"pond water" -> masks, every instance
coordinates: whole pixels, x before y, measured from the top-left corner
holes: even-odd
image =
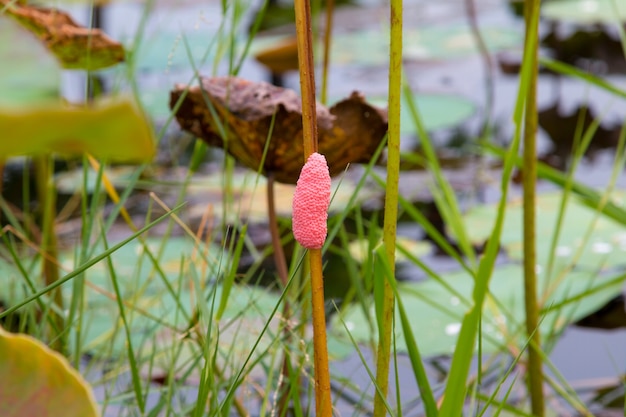
[[[480,131],[488,100],[484,62],[479,55],[467,52],[462,46],[466,42],[467,20],[462,0],[436,1],[415,0],[406,2],[405,25],[407,29],[426,28],[433,31],[431,42],[448,35],[449,44],[441,43],[444,53],[457,54],[454,58],[438,56],[434,47],[419,43],[417,37],[409,37],[406,46],[411,58],[406,61],[406,79],[417,93],[458,97],[475,106],[474,115],[433,132],[435,140],[443,147],[452,137],[471,138]],[[136,69],[141,96],[153,116],[163,123],[167,114],[167,94],[173,84],[189,82],[193,74],[185,50],[183,33],[189,43],[192,56],[197,60],[210,48],[221,23],[220,1],[156,2],[147,22]],[[613,379],[624,372],[626,365],[626,331],[571,328],[566,330],[555,346],[550,358],[566,379],[578,388],[599,378]],[[539,108],[545,108],[556,103],[564,114],[572,113],[581,103],[589,103],[595,114],[601,114],[606,125],[621,122],[626,111],[626,101],[617,99],[605,92],[577,81],[542,75],[539,82]],[[368,63],[368,51],[363,44],[355,46],[354,56],[339,56],[348,62],[331,66],[329,89],[332,97],[345,97],[356,89],[372,97],[384,97],[387,90],[386,62]],[[477,0],[478,20],[489,42],[503,41],[499,37],[508,39],[507,55],[515,57],[521,53],[514,39],[522,39],[523,23],[499,0]],[[448,171],[456,188],[465,196],[466,207],[499,199],[499,170],[490,170],[485,178],[472,162],[463,169]],[[517,77],[501,73],[496,67],[497,53],[493,52],[494,67],[492,116],[497,128],[494,140],[509,141],[513,128],[510,121],[518,86]],[[387,6],[370,0],[354,8],[339,9],[335,17],[336,36],[365,29],[385,31]],[[115,39],[131,39],[140,25],[144,4],[119,1],[104,8],[104,29]],[[593,187],[604,187],[611,171],[612,150],[597,153],[594,162],[584,161],[576,178]],[[368,377],[358,356],[353,355],[332,365],[334,373],[357,383],[362,382],[361,392],[373,392]],[[66,71],[63,76],[64,95],[72,101],[79,101],[84,95],[82,74]],[[408,399],[417,391],[407,358],[400,356],[401,386]],[[241,68],[240,76],[253,80],[269,80],[267,69],[249,58]],[[363,400],[354,392],[345,392],[337,407],[341,415],[366,415],[354,411],[355,403]],[[202,74],[225,74],[229,66],[224,61],[214,62],[215,52],[211,52],[209,61],[199,67]],[[446,258],[431,256],[424,259],[436,271],[448,270],[457,264]],[[241,24],[242,29],[248,27],[260,2],[250,2]],[[544,131],[539,134],[539,153],[547,153],[553,145]],[[431,180],[425,175],[407,173],[402,179],[410,188],[417,176],[422,185]],[[284,85],[298,90],[298,75],[292,71],[283,77]],[[402,145],[405,150],[414,149],[418,142],[414,134],[406,133]],[[88,14],[84,7],[72,6],[72,14],[80,21],[86,22]],[[424,274],[410,269],[401,270],[405,280],[420,280]],[[420,404],[407,404],[405,416],[420,416]],[[609,81],[626,87],[626,76],[610,76]],[[440,378],[433,363],[447,359],[434,357],[429,369],[434,379]],[[416,233],[410,226],[400,224],[399,234],[410,235]],[[110,409],[109,415],[123,415],[123,409]],[[105,80],[113,86],[117,79],[114,73]],[[546,191],[557,188],[542,182],[541,189]],[[618,186],[626,186],[626,178],[621,174]],[[511,194],[518,195],[522,192],[516,185]],[[551,27],[544,23],[541,30],[546,33]],[[181,394],[193,398],[194,390]],[[371,366],[371,355],[366,351],[366,357]],[[475,193],[477,185],[482,191]]]

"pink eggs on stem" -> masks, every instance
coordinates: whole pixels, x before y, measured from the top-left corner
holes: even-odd
[[[327,233],[327,213],[330,202],[331,188],[331,183],[328,165],[324,156],[318,153],[312,153],[303,167],[297,183],[293,201],[292,227],[295,238],[302,246],[308,249],[321,249],[325,241]]]

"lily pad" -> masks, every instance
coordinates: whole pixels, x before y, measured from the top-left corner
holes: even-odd
[[[396,262],[407,262],[408,259],[404,253],[399,250],[401,248],[416,257],[422,257],[432,254],[434,247],[429,241],[416,241],[406,237],[398,236],[396,242]],[[348,247],[348,251],[353,259],[359,262],[364,262],[367,257],[366,251],[368,246],[368,240],[353,240]]]
[[[255,82],[235,77],[202,77],[199,86],[176,85],[171,95],[170,106],[174,109],[180,98],[185,97],[176,111],[176,118],[181,128],[200,138],[208,144],[225,149],[240,163],[256,171],[262,162],[262,174],[273,175],[276,181],[293,184],[297,182],[303,165],[302,118],[301,100],[295,91],[262,82]],[[368,103],[357,91],[329,108],[317,103],[318,152],[326,157],[331,177],[342,173],[350,163],[368,163],[383,140],[387,129],[387,122],[384,112]]]
[[[81,375],[68,364],[66,359],[32,337],[21,334],[11,334],[0,328],[0,414],[4,417],[39,416],[96,417],[98,413],[94,397],[91,389]]]
[[[542,5],[541,13],[542,17],[554,20],[571,22],[581,24],[595,24],[602,23],[609,24],[619,22],[626,22],[626,3],[622,1],[608,0],[553,0]]]
[[[67,155],[80,155],[84,153],[90,153],[96,157],[112,161],[125,162],[150,161],[155,154],[155,150],[152,130],[140,110],[129,100],[101,102],[89,107],[72,107],[61,104],[29,107],[16,109],[12,108],[0,108],[0,131],[5,133],[0,144],[0,157],[5,158],[13,156],[55,153]]]
[[[471,296],[475,280],[465,271],[442,274],[441,280],[454,289],[454,293],[434,280],[416,283],[400,283],[398,289],[408,316],[412,319],[412,328],[421,352],[427,356],[453,353],[464,315],[469,309],[469,301],[462,298]],[[506,265],[495,269],[490,286],[492,296],[485,304],[483,315],[483,352],[497,352],[511,343],[519,347],[525,344],[523,274],[522,266],[516,265]],[[567,325],[574,322],[599,308],[622,291],[624,277],[610,277],[581,271],[568,274],[565,281],[542,298],[543,305],[560,307],[542,314],[541,330],[545,334],[554,334]],[[361,305],[350,305],[343,314],[332,319],[329,344],[332,354],[338,357],[344,356],[350,343],[345,327],[357,342],[364,343],[371,341],[375,334],[371,334],[368,322],[375,322],[375,311],[373,301],[368,311],[369,321],[365,317]],[[397,347],[399,351],[406,352],[405,340],[400,329],[397,325]],[[539,287],[543,288],[546,278],[545,274],[539,274]]]
[[[563,267],[570,264],[591,269],[604,269],[626,265],[626,231],[623,226],[596,212],[582,203],[575,196],[571,196],[567,205],[559,240],[555,252],[556,265]],[[538,195],[537,208],[537,261],[540,268],[544,267],[548,261],[553,233],[555,233],[559,207],[562,196],[561,192]],[[515,199],[508,204],[501,242],[509,259],[522,261],[523,257],[523,242],[522,235],[523,215],[521,199]],[[475,206],[464,217],[471,239],[476,242],[484,242],[491,230],[496,216],[496,206]],[[613,194],[613,202],[624,200],[624,193]],[[594,229],[585,241],[585,236],[590,226]]]
[[[185,42],[188,44],[194,65],[199,65],[201,59],[206,53],[211,44],[211,39],[218,34],[213,30],[206,30],[193,30],[185,31],[183,35],[179,32],[169,31],[158,31],[147,36],[138,48],[136,54],[136,65],[139,70],[154,71],[162,74],[170,70],[184,68],[191,68],[190,58],[186,50]],[[212,64],[215,58],[215,51],[211,50],[205,62]]]
[[[431,131],[455,127],[465,121],[475,113],[476,107],[473,102],[461,96],[442,94],[430,94],[414,93],[413,98],[425,126],[426,130]],[[407,99],[404,95],[401,110],[401,133],[406,134],[415,134],[416,130],[413,119],[407,104]],[[387,98],[377,97],[367,99],[373,104],[383,107],[387,107]]]
[[[404,33],[404,44],[403,57],[407,60],[423,61],[428,60],[446,60],[464,57],[478,52],[477,44],[468,26],[462,25],[454,26],[435,26],[427,27],[417,30],[408,28]],[[339,33],[334,36],[331,57],[331,63],[339,65],[381,65],[389,61],[389,44],[388,31],[381,30],[366,30],[347,33]],[[495,51],[521,45],[523,40],[522,33],[509,28],[481,27],[481,31],[489,49]]]
[[[405,29],[403,36],[404,40],[403,58],[407,60],[420,61],[445,60],[462,58],[479,52],[475,39],[467,25],[455,25],[453,26],[433,26],[417,29]],[[334,34],[330,61],[332,65],[348,65],[371,66],[386,65],[389,59],[389,32],[384,29],[368,29]],[[523,45],[523,32],[509,28],[481,26],[481,31],[489,49],[493,52]],[[288,44],[293,37],[282,35],[260,37],[251,44],[251,55],[266,53],[273,48]]]
[[[228,265],[221,248],[202,244],[196,246],[192,239],[180,237],[165,240],[150,237],[146,243],[153,255],[161,254],[158,261],[164,277],[157,274],[144,245],[139,242],[130,243],[113,254],[112,260],[125,305],[134,346],[140,346],[145,343],[163,346],[180,336],[179,332],[189,327],[191,318],[201,303],[210,308],[215,290],[216,310],[220,300],[222,288],[216,281],[222,274],[222,265]],[[82,316],[84,325],[82,346],[95,354],[116,355],[125,351],[125,343],[117,303],[112,297],[114,290],[107,264],[103,261],[84,273],[87,284],[85,299],[86,304]],[[266,319],[278,301],[278,295],[265,290],[236,284],[231,290],[223,317],[226,322],[236,317],[243,322],[257,323],[250,327],[259,328],[257,321]],[[191,274],[198,276],[205,289],[196,289]],[[224,337],[221,342],[224,349],[229,338]],[[71,287],[67,286],[65,296],[70,297]],[[197,294],[201,294],[202,299],[197,300]]]
[[[7,19],[0,19],[0,26],[0,71],[0,106],[12,106],[54,101],[59,101],[60,71],[54,59],[38,41],[17,24]]]

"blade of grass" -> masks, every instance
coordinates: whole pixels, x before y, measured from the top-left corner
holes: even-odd
[[[527,385],[530,396],[532,413],[539,417],[543,417],[545,413],[545,404],[543,390],[543,371],[542,358],[539,352],[541,348],[541,337],[539,329],[539,310],[537,290],[536,253],[536,196],[537,162],[536,137],[538,126],[538,117],[537,106],[538,48],[537,44],[531,44],[535,46],[530,50],[526,49],[525,53],[530,55],[530,64],[526,69],[529,73],[529,85],[526,94],[523,146],[523,245],[524,293],[527,334],[531,341],[528,353]],[[540,0],[532,0],[524,5],[524,15],[526,27],[525,42],[529,42],[531,36],[536,37],[538,32],[538,17],[540,13]]]
[[[123,302],[123,296],[120,290],[117,273],[113,264],[111,256],[107,256],[106,262],[112,284],[115,292],[119,315],[123,325],[126,336],[126,340],[125,345],[127,349],[128,360],[131,370],[131,379],[136,401],[140,412],[144,415],[146,406],[142,392],[140,375],[132,340],[131,330],[127,320],[125,308]],[[109,248],[106,236],[103,229],[102,236],[102,240],[104,244],[105,253]]]
[[[398,192],[399,184],[402,84],[403,16],[403,0],[390,0],[390,46],[388,92],[388,130],[387,179],[386,177],[383,229],[383,241],[389,268],[389,280],[395,275],[396,236],[398,213]],[[394,294],[388,279],[381,282],[375,281],[376,307],[378,319],[378,330],[379,334],[376,361],[376,384],[378,388],[374,401],[374,417],[384,417],[387,411],[386,399],[388,391],[392,328],[394,316]],[[377,286],[380,290],[376,291]]]
[[[437,417],[439,414],[434,395],[423,364],[422,359],[412,328],[397,287],[397,283],[387,258],[383,252],[383,248],[379,247],[376,251],[376,256],[379,262],[381,262],[387,273],[385,275],[394,294],[397,305],[401,323],[403,334],[406,344],[415,379],[421,395],[425,411],[427,417]]]
[[[74,270],[53,283],[46,286],[36,293],[13,305],[0,313],[0,318],[12,313],[24,306],[32,302],[46,294],[56,289],[63,284],[82,274],[85,271],[106,258],[121,248],[152,228],[175,212],[181,209],[182,205],[166,213],[159,217],[125,239],[121,241],[107,250],[84,263]]]
[[[536,49],[537,41],[537,33],[531,32],[526,42],[519,88],[514,114],[515,132],[512,142],[506,154],[501,181],[501,188],[502,194],[499,204],[495,223],[483,256],[479,264],[472,296],[474,304],[464,317],[453,357],[443,400],[440,410],[440,416],[447,417],[458,417],[462,412],[466,391],[466,382],[473,353],[483,303],[488,291],[489,281],[491,277],[499,249],[506,208],[506,202],[510,180],[517,155],[521,136],[522,119],[526,94],[529,87],[530,78],[531,54]],[[537,16],[533,15],[531,26],[536,25]]]
[[[474,266],[476,263],[476,257],[470,240],[465,229],[462,219],[461,211],[454,191],[444,176],[432,143],[424,125],[409,85],[405,83],[403,89],[409,111],[413,122],[417,130],[424,153],[428,162],[428,167],[435,177],[436,182],[436,186],[431,188],[436,199],[437,207],[441,214],[446,224],[451,230],[454,237],[458,240],[459,246],[464,256],[468,258],[470,265]]]
[[[355,350],[358,355],[360,360],[370,379],[374,385],[376,392],[375,398],[381,398],[382,403],[384,407],[385,412],[393,416],[393,411],[381,389],[377,382],[375,375],[367,364],[367,361],[364,356],[358,344],[354,339],[346,323],[341,318],[341,322],[343,326],[345,331],[349,338]],[[334,308],[338,311],[336,304]]]
[[[46,155],[33,158],[35,168],[38,199],[42,207],[42,224],[41,249],[47,256],[43,257],[41,273],[43,282],[47,285],[52,285],[59,281],[58,252],[57,237],[54,228],[56,217],[56,190],[53,178],[53,156]],[[55,325],[50,328],[50,338],[57,341],[50,346],[64,355],[67,348],[67,341],[65,336],[61,336],[65,329],[65,317],[60,313],[64,311],[61,289],[53,290],[52,296],[57,309],[51,311]]]

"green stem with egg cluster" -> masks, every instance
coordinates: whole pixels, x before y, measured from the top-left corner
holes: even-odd
[[[310,266],[312,298],[312,315],[314,338],[314,355],[316,406],[316,416],[321,417],[332,417],[332,405],[330,391],[330,376],[328,362],[324,300],[324,293],[321,249],[309,249],[308,253]],[[302,102],[303,134],[304,162],[313,153],[317,151],[317,132],[315,86],[311,23],[310,2],[306,0],[294,0],[298,53]]]

